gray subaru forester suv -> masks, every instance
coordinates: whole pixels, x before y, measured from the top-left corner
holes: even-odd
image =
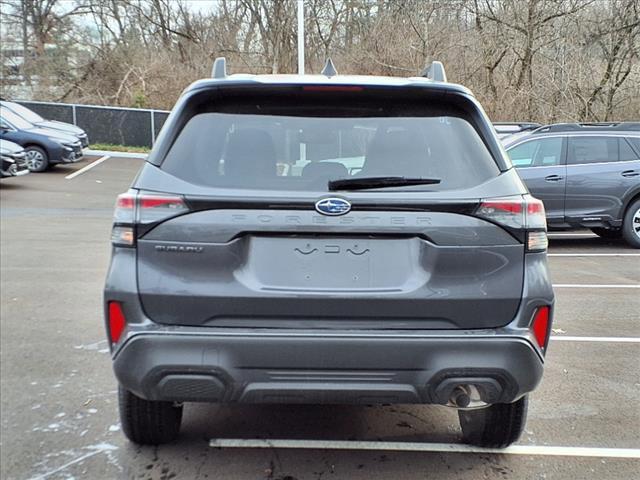
[[[631,247],[640,248],[640,122],[622,122],[605,124],[557,124],[541,127],[531,132],[506,138],[503,142],[513,163],[532,194],[544,202],[549,229],[588,228],[601,237],[609,239],[623,238]]]
[[[552,320],[554,297],[547,269],[545,212],[542,203],[529,195],[477,100],[465,87],[445,82],[444,71],[433,66],[426,77],[398,78],[335,75],[334,70],[322,75],[227,75],[221,59],[214,68],[214,78],[196,82],[183,92],[131,188],[117,199],[112,236],[113,252],[104,293],[106,325],[119,392],[119,402],[123,432],[139,445],[169,442],[178,435],[184,402],[311,404],[436,404],[458,409],[463,440],[480,446],[503,447],[517,440],[525,425],[528,395],[540,383]]]

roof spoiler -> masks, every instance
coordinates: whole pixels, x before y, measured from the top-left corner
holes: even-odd
[[[443,63],[439,61],[432,61],[432,63],[422,71],[421,76],[433,81],[442,82],[447,82],[446,74]]]
[[[226,64],[226,57],[217,57],[213,64],[212,70],[211,77],[215,79],[223,79],[227,77]]]

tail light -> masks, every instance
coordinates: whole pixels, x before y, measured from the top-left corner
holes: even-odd
[[[549,331],[549,317],[550,309],[548,306],[544,306],[537,309],[533,319],[531,327],[535,338],[538,344],[542,350],[545,350],[548,341]]]
[[[482,202],[476,211],[476,215],[505,227],[512,231],[523,232],[528,252],[539,252],[547,249],[546,218],[544,206],[541,201],[529,195],[487,200]]]
[[[135,246],[135,239],[136,227],[153,225],[181,214],[189,210],[182,197],[174,195],[164,194],[132,193],[125,193],[117,197],[114,215],[114,224],[112,230],[112,244],[118,246],[131,247]]]
[[[108,304],[108,320],[109,338],[112,344],[114,344],[118,342],[126,326],[126,319],[120,303],[115,301],[110,301]]]

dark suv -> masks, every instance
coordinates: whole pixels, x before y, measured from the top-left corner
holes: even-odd
[[[527,135],[510,138],[505,141],[505,147],[513,163],[532,194],[544,202],[549,228],[588,228],[604,238],[624,238],[629,245],[640,249],[640,123],[627,122],[607,124],[558,124],[542,127]]]
[[[518,439],[526,420],[527,396],[541,381],[555,298],[547,272],[545,215],[542,202],[530,196],[500,145],[494,130],[476,99],[463,87],[437,80],[443,69],[431,68],[432,77],[398,78],[324,75],[230,75],[218,60],[214,78],[195,82],[182,94],[130,190],[118,197],[112,234],[113,252],[104,293],[106,324],[117,379],[123,432],[136,443],[157,444],[175,439],[180,426],[183,402],[347,404],[435,404],[458,408],[464,441],[501,448]]]

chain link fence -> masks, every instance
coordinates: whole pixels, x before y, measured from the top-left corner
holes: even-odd
[[[83,129],[87,132],[91,144],[109,144],[139,147],[151,147],[170,112],[162,110],[141,109],[44,102],[26,101],[17,102],[34,111],[49,120],[55,120],[76,125]]]

